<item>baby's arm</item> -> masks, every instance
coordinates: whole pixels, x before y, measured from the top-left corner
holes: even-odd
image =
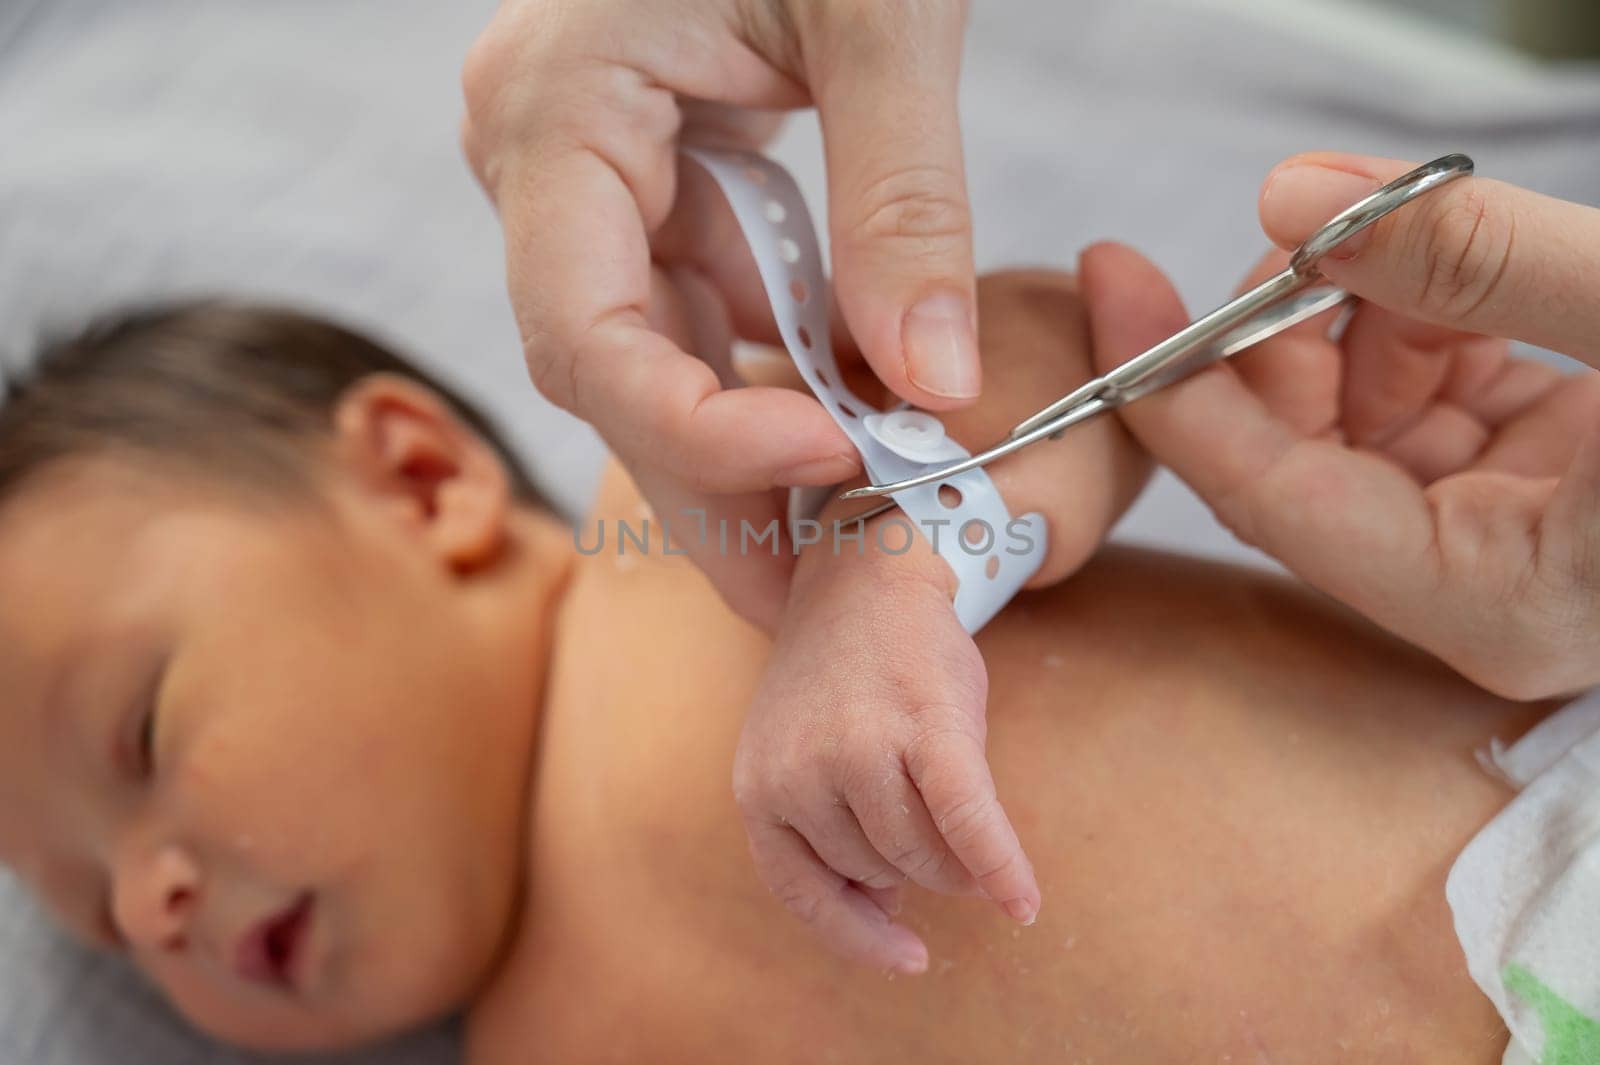
[[[926,966],[927,952],[913,932],[892,922],[897,886],[907,879],[938,892],[985,894],[1016,919],[1030,924],[1040,904],[1032,870],[998,800],[984,755],[987,679],[982,658],[950,607],[956,584],[950,569],[920,536],[902,554],[903,530],[874,535],[873,524],[897,519],[894,510],[869,522],[858,548],[828,535],[801,554],[768,669],[748,719],[736,761],[735,786],[759,872],[770,888],[837,950],[883,968],[914,972]],[[1089,323],[1068,275],[1035,270],[990,276],[978,286],[986,384],[975,407],[941,416],[949,434],[973,452],[997,440],[1018,420],[1092,375],[1092,342],[1120,361],[1183,323],[1153,321]],[[1047,517],[1048,554],[1030,588],[1058,582],[1084,563],[1144,484],[1151,464],[1115,418],[1100,418],[1001,461],[988,469],[1013,515],[1036,511]],[[872,506],[834,500],[820,516],[824,528]]]
[[[986,275],[979,284],[981,339],[985,376],[982,398],[969,409],[939,415],[950,435],[974,453],[999,441],[1018,421],[1085,382],[1095,373],[1093,353],[1098,348],[1126,357],[1161,336],[1161,323],[1092,323],[1070,274],[1037,268]],[[1074,572],[1093,554],[1110,528],[1142,490],[1152,466],[1149,459],[1116,417],[1102,417],[1072,429],[1058,440],[1038,443],[985,468],[1014,516],[1037,511],[1048,519],[1049,543],[1045,560],[1027,588],[1051,586]],[[868,509],[859,502],[835,502],[822,516],[825,521]],[[930,549],[915,553],[925,566],[938,559]],[[949,572],[941,563],[936,572],[948,580]]]

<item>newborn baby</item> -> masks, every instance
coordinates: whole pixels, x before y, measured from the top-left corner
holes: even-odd
[[[777,644],[734,617],[684,557],[617,546],[615,529],[645,517],[639,494],[614,465],[577,540],[605,548],[585,554],[469,406],[383,350],[336,327],[284,312],[203,304],[129,317],[60,348],[0,417],[0,853],[82,939],[128,953],[195,1024],[231,1042],[277,1049],[350,1046],[465,1008],[471,1062],[831,1062],[1498,1061],[1505,1029],[1466,975],[1441,890],[1449,860],[1510,795],[1473,763],[1474,748],[1522,732],[1547,709],[1500,701],[1322,600],[1273,577],[1134,550],[1106,550],[1069,582],[1019,596],[976,640],[983,657],[927,676],[919,664],[953,624],[927,608],[951,591],[943,563],[921,544],[901,555],[807,547]],[[867,687],[905,695],[958,669],[987,701],[989,763],[1049,902],[1027,929],[965,898],[909,895],[899,922],[931,951],[925,976],[896,976],[836,957],[756,881],[728,778],[749,705],[789,696],[809,707]],[[980,291],[992,395],[946,424],[970,448],[1091,371],[1090,331],[1069,278],[1032,272],[987,278]],[[993,469],[1013,513],[1045,512],[1053,541],[1041,584],[1079,569],[1143,481],[1146,462],[1114,421],[1105,419]],[[813,757],[859,758],[858,738],[818,716]],[[1124,358],[1143,342],[1128,323],[1095,323],[1102,358]]]

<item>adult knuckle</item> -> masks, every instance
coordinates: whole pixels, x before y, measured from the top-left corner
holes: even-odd
[[[492,184],[489,180],[488,170],[474,121],[470,113],[463,113],[458,125],[458,146],[478,182],[488,190]]]
[[[702,442],[705,404],[722,390],[714,372],[705,362],[686,363],[684,375],[667,390],[657,392],[656,402],[645,409],[630,412],[630,424],[653,464],[670,472],[697,494],[714,494],[724,489],[725,472],[716,464],[706,461]],[[634,331],[622,335],[622,342],[634,348],[640,348],[656,340],[655,335]],[[641,349],[636,355],[640,358],[654,357]],[[618,352],[626,358],[634,357],[634,351]]]
[[[783,0],[772,5],[782,9],[802,54],[820,45],[836,61],[892,63],[906,69],[918,61],[926,62],[932,49],[935,55],[958,49],[968,0]]]
[[[1443,199],[1433,210],[1420,213],[1411,235],[1412,251],[1423,264],[1418,303],[1424,312],[1448,321],[1469,319],[1488,303],[1502,296],[1515,241],[1515,219],[1508,206],[1495,206],[1480,190],[1467,187],[1454,196]]]
[[[656,430],[655,447],[666,469],[675,473],[686,482],[690,490],[697,495],[715,495],[725,488],[723,471],[697,459],[699,454],[694,442],[693,419],[686,419],[681,427],[669,425]],[[703,399],[693,405],[697,410]]]
[[[1553,693],[1550,686],[1551,674],[1545,664],[1532,658],[1522,651],[1507,652],[1502,648],[1493,658],[1477,663],[1476,667],[1462,670],[1467,676],[1491,694],[1516,702],[1537,700]]]
[[[963,238],[970,232],[971,216],[960,176],[939,165],[915,165],[894,168],[868,184],[861,195],[854,227],[855,235],[862,240],[925,243],[943,243],[953,238]]]
[[[779,2],[756,6],[770,8],[776,17],[771,20],[774,42],[784,33],[793,34],[796,47],[795,61],[803,62],[805,47],[828,46],[835,54],[844,49],[862,49],[882,41],[887,29],[883,0],[779,0]]]
[[[536,389],[544,398],[562,409],[571,411],[576,409],[577,389],[577,356],[558,345],[550,344],[541,337],[532,335],[524,344],[525,358],[530,378]]]
[[[568,56],[584,53],[584,24],[596,20],[585,4],[567,0],[507,0],[465,52],[459,74],[460,87],[467,111],[491,137],[516,128],[550,108],[551,89],[559,85]]]
[[[1506,699],[1522,702],[1552,694],[1553,665],[1557,656],[1552,653],[1548,603],[1534,603],[1528,594],[1531,584],[1488,600],[1485,616],[1494,618],[1493,624],[1469,627],[1441,647],[1441,657],[1484,690]]]
[[[496,98],[508,65],[507,46],[493,24],[473,41],[465,54],[460,74],[461,89],[468,115],[483,115],[489,108],[492,100]]]
[[[469,113],[481,117],[488,115],[499,106],[503,94],[517,71],[523,46],[526,42],[537,39],[536,28],[541,5],[537,3],[505,4],[468,48],[464,56],[460,73],[461,90]]]
[[[1494,646],[1494,672],[1486,687],[1508,699],[1523,701],[1545,698],[1586,683],[1585,666],[1591,656],[1592,609],[1573,594],[1570,586],[1539,589],[1535,588],[1506,612],[1510,628]]]
[[[1210,504],[1219,519],[1242,543],[1278,555],[1309,537],[1326,529],[1330,515],[1355,512],[1353,507],[1340,502],[1355,499],[1362,489],[1348,470],[1306,460],[1316,443],[1303,438],[1274,453],[1264,454],[1249,472],[1232,477]]]

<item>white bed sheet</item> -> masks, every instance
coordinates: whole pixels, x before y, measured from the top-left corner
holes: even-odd
[[[582,507],[603,452],[589,430],[543,403],[526,384],[501,280],[499,231],[455,153],[458,58],[494,6],[493,0],[303,0],[269,4],[236,0],[4,0],[0,15],[0,356],[16,364],[41,328],[63,328],[125,301],[211,291],[273,296],[319,307],[396,341],[485,400],[568,509]],[[1222,300],[1263,246],[1255,221],[1256,187],[1271,163],[1295,151],[1328,146],[1418,158],[1465,149],[1488,174],[1589,203],[1600,201],[1600,70],[1539,68],[1482,46],[1339,5],[1269,0],[1018,0],[974,5],[963,100],[980,264],[1072,264],[1084,243],[1111,236],[1143,247],[1171,270],[1196,311]],[[82,953],[53,932],[12,881],[0,872],[0,1065],[163,1065],[252,1061],[188,1032],[119,962]],[[1122,538],[1250,559],[1181,486],[1164,478],[1120,528]],[[342,1062],[442,1063],[457,1054],[448,1026]],[[821,162],[813,123],[798,121],[777,148],[820,202]]]

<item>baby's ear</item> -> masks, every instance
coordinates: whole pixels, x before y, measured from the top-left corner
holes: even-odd
[[[361,488],[392,508],[420,537],[423,544],[454,569],[465,572],[493,562],[502,547],[510,503],[508,478],[501,459],[433,390],[398,374],[372,374],[350,387],[337,403],[333,420],[338,454]]]

